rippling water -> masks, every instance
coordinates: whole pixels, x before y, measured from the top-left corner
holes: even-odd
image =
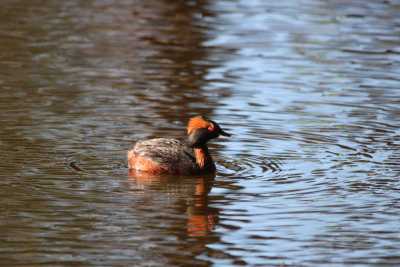
[[[399,179],[400,139],[400,1],[319,1],[315,0],[270,2],[258,0],[218,1],[15,1],[5,0],[0,11],[0,202],[0,265],[7,266],[347,266],[400,266],[400,183]],[[138,139],[160,136],[182,137],[188,117],[197,114],[207,115],[234,134],[232,138],[216,140],[211,146],[218,165],[218,176],[185,178],[169,177],[137,177],[127,174],[125,151]]]

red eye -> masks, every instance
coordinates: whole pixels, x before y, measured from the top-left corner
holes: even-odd
[[[214,132],[214,124],[211,123],[208,127],[208,129],[207,127],[208,131],[212,132],[213,130]]]

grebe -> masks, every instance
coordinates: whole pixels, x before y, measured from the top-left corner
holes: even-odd
[[[187,142],[182,142],[175,139],[160,138],[138,141],[131,150],[127,153],[129,169],[154,174],[174,174],[183,175],[209,173],[215,172],[215,165],[209,152],[207,146],[208,141],[221,135],[230,137],[216,122],[207,119],[201,116],[197,116],[190,119],[187,128]]]

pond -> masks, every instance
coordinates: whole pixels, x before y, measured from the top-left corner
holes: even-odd
[[[0,11],[0,217],[0,264],[4,266],[400,266],[400,121],[400,1],[379,1],[309,0],[295,1],[229,0],[207,1],[126,0],[54,1],[17,1],[5,0]],[[198,113],[210,118],[234,135],[212,141],[210,149],[217,165],[217,175],[213,177],[169,177],[149,178],[129,175],[126,162],[126,152],[137,140],[155,137],[184,138],[187,120]]]

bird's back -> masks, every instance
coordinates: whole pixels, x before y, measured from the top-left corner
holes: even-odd
[[[185,174],[195,172],[197,167],[195,163],[195,159],[191,152],[184,143],[175,139],[157,138],[142,141],[138,141],[130,151],[128,151],[128,164],[130,169],[160,174],[162,173],[179,174]]]

